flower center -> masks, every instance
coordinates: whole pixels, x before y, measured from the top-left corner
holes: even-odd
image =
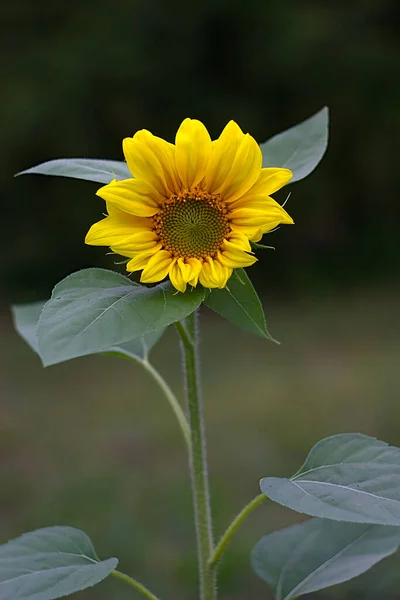
[[[160,211],[152,217],[154,228],[164,248],[170,252],[173,257],[196,258],[216,257],[218,251],[225,237],[230,231],[226,205],[220,199],[218,195],[212,195],[197,189],[191,191],[187,191],[172,195],[164,200]]]

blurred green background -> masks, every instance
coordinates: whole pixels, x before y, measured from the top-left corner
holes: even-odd
[[[395,29],[395,3],[388,0],[358,0],[348,2],[286,0],[282,2],[207,0],[192,4],[179,0],[49,1],[13,0],[1,3],[1,109],[2,221],[0,411],[0,538],[4,540],[37,527],[63,523],[84,529],[92,537],[101,556],[118,555],[122,569],[143,580],[164,598],[195,598],[196,569],[185,451],[178,428],[159,393],[138,366],[109,357],[90,357],[45,370],[12,329],[7,304],[46,298],[57,281],[78,268],[93,266],[116,267],[104,248],[84,247],[83,238],[90,225],[101,217],[103,203],[95,196],[96,184],[56,178],[36,177],[13,179],[13,173],[54,157],[122,158],[121,139],[144,127],[171,141],[179,124],[186,116],[200,118],[215,138],[230,118],[260,141],[312,115],[325,104],[332,110],[329,151],[315,174],[293,186],[287,209],[296,222],[267,238],[277,251],[264,254],[250,273],[264,301],[271,333],[283,343],[280,347],[244,335],[209,312],[203,311],[202,355],[215,530],[219,534],[243,504],[256,494],[261,475],[288,475],[298,468],[310,447],[323,436],[346,431],[360,431],[400,445],[398,282],[399,255],[397,173],[400,86],[395,76],[399,55]],[[244,526],[227,553],[220,572],[221,600],[270,598],[269,592],[249,569],[249,550],[262,534],[296,521],[300,517],[279,507],[263,505]],[[351,600],[400,597],[381,587],[386,579],[378,568],[368,580],[342,585],[313,597]],[[182,399],[177,338],[170,330],[155,349],[153,359]],[[107,583],[76,596],[86,600],[133,597],[119,582]]]

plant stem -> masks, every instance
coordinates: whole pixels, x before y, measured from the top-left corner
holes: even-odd
[[[216,587],[216,578],[214,570],[209,566],[209,560],[213,550],[212,523],[209,496],[204,424],[199,378],[196,318],[195,312],[183,322],[175,323],[182,343],[182,351],[185,369],[185,378],[189,417],[189,425],[191,437],[190,460],[192,491],[194,507],[198,554],[200,589],[200,600],[216,600],[217,596]]]
[[[143,595],[150,600],[161,600],[151,592],[142,584],[131,577],[117,570],[113,570],[111,573],[114,577],[123,581],[134,588]]]
[[[248,504],[241,511],[235,518],[222,536],[215,549],[212,556],[209,561],[209,565],[211,568],[215,568],[234,534],[239,527],[255,508],[268,498],[263,494],[259,494]]]
[[[184,437],[186,443],[189,449],[191,444],[191,437],[188,423],[184,413],[180,404],[176,397],[166,382],[157,370],[146,360],[135,358],[136,361],[143,366],[156,382],[163,392],[176,416]]]

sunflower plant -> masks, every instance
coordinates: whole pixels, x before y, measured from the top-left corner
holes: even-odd
[[[244,330],[274,342],[267,329],[262,305],[245,270],[258,260],[262,237],[279,226],[293,223],[292,217],[271,195],[286,185],[309,175],[319,163],[327,147],[328,113],[326,107],[312,117],[260,145],[250,136],[231,120],[216,140],[212,140],[205,126],[196,119],[184,119],[172,144],[143,129],[123,141],[124,161],[73,159],[53,160],[20,173],[65,176],[102,183],[96,194],[105,202],[105,217],[90,227],[85,243],[106,248],[122,258],[128,275],[140,271],[140,283],[118,272],[95,268],[75,272],[56,285],[49,301],[12,307],[16,329],[47,366],[89,354],[110,353],[138,362],[155,380],[177,418],[188,451],[197,541],[199,599],[216,600],[218,566],[237,529],[258,506],[273,501],[312,518],[298,524],[263,536],[253,549],[251,560],[254,571],[271,587],[276,600],[287,600],[354,578],[397,550],[400,543],[400,449],[361,434],[340,434],[321,440],[311,450],[302,467],[291,478],[263,477],[260,481],[260,493],[242,509],[215,542],[210,501],[198,349],[198,313],[202,303]],[[112,576],[131,586],[133,595],[160,600],[160,596],[132,576],[117,570],[117,558],[99,559],[87,534],[71,527],[57,526],[29,532],[0,546],[0,600],[49,600],[72,594]],[[169,325],[174,325],[181,345],[186,403],[185,409],[150,360],[151,349]]]

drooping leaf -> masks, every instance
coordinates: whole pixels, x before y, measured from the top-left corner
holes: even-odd
[[[105,578],[114,570],[118,563],[116,557],[101,561],[97,556],[90,540],[84,532],[68,527],[60,527],[56,526],[42,529],[27,533],[5,544],[0,546],[0,600],[50,600],[71,594],[97,584]]]
[[[267,330],[264,313],[260,300],[251,282],[246,273],[243,269],[235,269],[225,289],[213,289],[208,295],[205,300],[205,304],[217,313],[242,329],[246,331],[275,342]]]
[[[325,107],[310,118],[291,128],[273,137],[266,142],[260,145],[263,156],[263,167],[277,167],[290,169],[293,173],[293,177],[290,183],[303,179],[313,171],[319,163],[325,153],[328,142],[328,125],[329,117],[328,108]]]
[[[22,175],[37,174],[59,176],[98,182],[106,184],[115,179],[120,180],[133,178],[125,162],[120,161],[97,159],[55,159],[40,164],[20,172],[16,176]]]
[[[254,548],[252,554],[252,564],[255,571],[273,590],[276,600],[287,600],[349,580],[363,573],[384,558],[394,553],[400,544],[400,529],[392,527],[364,524],[338,523],[323,519],[311,519],[303,523],[286,528],[263,537]]]
[[[46,302],[41,301],[29,304],[19,305],[12,306],[12,310],[13,320],[15,328],[19,334],[35,353],[40,356],[37,337],[37,325],[43,308]],[[104,350],[105,353],[122,355],[128,357],[137,357],[141,359],[147,358],[151,349],[158,341],[164,332],[164,328],[132,340],[126,343]]]
[[[35,353],[39,355],[39,350],[37,336],[37,325],[41,313],[45,303],[45,301],[39,301],[31,304],[15,305],[11,308],[14,326],[16,330],[19,334]]]
[[[261,491],[274,501],[299,512],[314,516],[343,521],[400,526],[400,448],[390,447],[386,443],[361,434],[339,434],[322,440],[314,446],[301,469],[290,479],[271,477],[260,480]]]
[[[45,366],[51,365],[77,357],[105,351],[140,337],[160,330],[194,312],[204,299],[205,291],[199,286],[182,294],[177,292],[168,281],[151,288],[136,284],[120,274],[102,269],[87,269],[71,275],[55,286],[51,298],[44,307],[39,320],[37,332],[40,355]]]

